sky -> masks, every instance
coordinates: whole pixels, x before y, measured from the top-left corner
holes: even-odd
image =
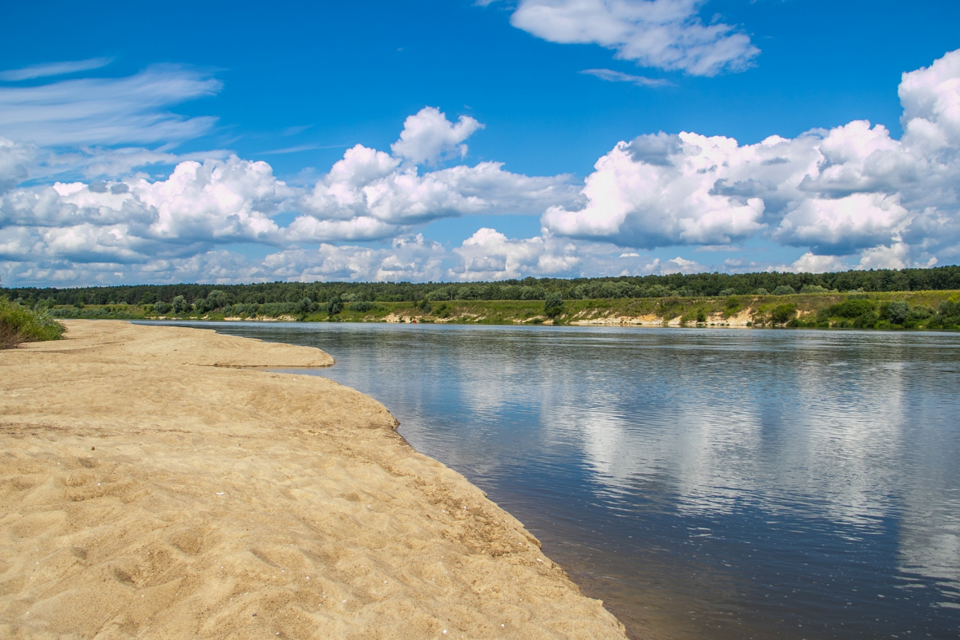
[[[142,283],[296,281],[462,281],[703,272],[800,271],[919,267],[960,263],[960,4],[953,0],[430,0],[416,1],[317,3],[3,3],[0,11],[0,282],[5,286],[80,286]]]

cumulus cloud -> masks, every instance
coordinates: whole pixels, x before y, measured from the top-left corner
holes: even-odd
[[[484,280],[497,280],[523,277],[527,275],[573,275],[580,262],[575,245],[569,241],[540,236],[528,239],[510,240],[503,234],[491,228],[481,228],[453,251],[460,259],[460,264],[449,272],[454,279],[475,281]]]
[[[439,109],[427,106],[417,113],[406,118],[399,140],[391,145],[391,149],[396,156],[409,160],[414,164],[436,164],[439,160],[451,157],[462,158],[467,154],[467,145],[462,143],[483,125],[470,116],[460,116],[458,123],[451,123]]]
[[[844,256],[862,252],[861,265],[927,265],[937,247],[945,249],[960,240],[960,50],[946,54],[929,67],[904,74],[899,91],[904,110],[902,139],[893,139],[885,127],[860,120],[828,130],[814,129],[794,139],[773,136],[753,145],[741,145],[731,138],[690,133],[645,135],[619,144],[597,162],[582,191],[583,207],[550,207],[541,220],[551,234],[608,242],[625,247],[649,248],[679,245],[734,244],[761,234],[786,245],[809,248],[812,256]]]
[[[272,218],[296,192],[275,178],[269,165],[231,157],[224,161],[181,162],[166,180],[150,181],[145,178],[129,179],[125,182],[57,183],[51,186],[14,191],[0,198],[0,258],[8,261],[65,260],[81,263],[143,263],[163,257],[196,254],[218,244],[241,242],[280,244],[284,237]]]
[[[455,125],[436,109],[426,108],[407,119],[402,136],[391,148],[395,155],[358,145],[347,150],[343,158],[300,199],[298,205],[303,214],[290,226],[290,237],[299,241],[372,240],[395,236],[413,225],[425,224],[435,219],[481,213],[538,214],[553,204],[572,204],[577,196],[569,176],[532,177],[505,171],[501,162],[481,162],[474,166],[459,165],[422,173],[413,162],[432,162],[453,149],[459,153],[466,148],[461,141],[482,126],[474,120],[461,118]]]
[[[730,25],[717,22],[706,25],[699,19],[699,10],[706,0],[521,0],[511,18],[514,26],[548,41],[565,44],[597,44],[615,51],[618,58],[636,61],[640,65],[671,70],[680,70],[693,75],[711,76],[724,71],[736,71],[748,67],[759,52],[748,37]]]
[[[133,76],[122,78],[88,78],[62,81],[38,86],[0,86],[0,134],[16,141],[44,146],[62,146],[96,144],[109,145],[137,142],[146,143],[159,141],[172,142],[194,138],[208,131],[217,119],[210,117],[185,117],[169,112],[167,108],[185,101],[215,94],[221,89],[221,83],[204,72],[168,65],[151,67]]]

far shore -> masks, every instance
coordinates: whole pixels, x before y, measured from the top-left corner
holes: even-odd
[[[396,419],[377,401],[322,377],[257,370],[330,366],[334,360],[321,350],[220,335],[208,329],[135,325],[127,322],[68,320],[65,339],[0,351],[0,493],[0,637],[361,638],[625,638],[624,627],[598,601],[585,597],[559,566],[543,555],[538,541],[516,520],[455,471],[411,448],[396,432]]]

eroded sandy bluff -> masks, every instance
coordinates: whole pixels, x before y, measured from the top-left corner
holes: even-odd
[[[209,330],[135,325],[108,321],[69,321],[66,339],[0,352],[0,636],[7,638],[430,638],[624,638],[623,626],[597,600],[586,598],[519,522],[457,473],[412,449],[395,431],[396,420],[375,400],[324,378],[250,370],[254,367],[319,367],[334,361],[320,350],[219,335]]]

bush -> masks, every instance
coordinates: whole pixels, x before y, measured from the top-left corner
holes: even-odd
[[[801,287],[801,293],[805,294],[812,293],[828,293],[831,291],[826,288],[819,285],[814,285],[808,284]]]
[[[736,294],[736,289],[732,288],[727,288],[722,290],[718,293],[719,298],[720,297],[724,297],[731,296]]]
[[[914,320],[923,320],[932,317],[936,312],[930,306],[920,305],[911,308],[910,313],[910,318]]]
[[[305,297],[296,304],[296,310],[299,315],[304,316],[313,311],[317,309],[317,305],[309,297]]]
[[[761,296],[765,296],[769,295],[769,293],[767,289],[761,287],[756,290],[756,295]]]
[[[170,312],[173,306],[169,303],[163,302],[162,301],[154,304],[154,311],[158,314],[165,314]]]
[[[545,315],[551,318],[555,318],[563,312],[563,299],[560,293],[555,292],[551,292],[545,295],[544,310]]]
[[[908,303],[904,301],[892,301],[887,307],[887,316],[891,323],[895,325],[903,325],[909,316],[910,310]]]
[[[794,288],[788,285],[780,285],[774,290],[773,295],[779,296],[797,294]]]
[[[817,317],[826,318],[838,317],[841,318],[856,318],[867,313],[873,312],[875,307],[874,303],[868,300],[862,299],[850,299],[845,301],[831,306],[822,310]]]
[[[348,305],[348,309],[351,311],[363,313],[369,312],[377,308],[377,305],[371,302],[363,301],[358,301],[356,302],[352,302]],[[423,303],[424,313],[429,313],[430,304],[425,302]]]
[[[777,306],[772,310],[770,315],[771,321],[777,324],[785,324],[796,318],[797,308],[795,304],[782,304]]]
[[[879,316],[874,311],[870,311],[863,314],[854,319],[853,326],[856,328],[875,328],[880,320]]]
[[[11,348],[22,342],[29,342],[61,339],[65,330],[65,326],[53,319],[45,310],[32,310],[27,307],[12,303],[5,299],[0,299],[0,348]]]

